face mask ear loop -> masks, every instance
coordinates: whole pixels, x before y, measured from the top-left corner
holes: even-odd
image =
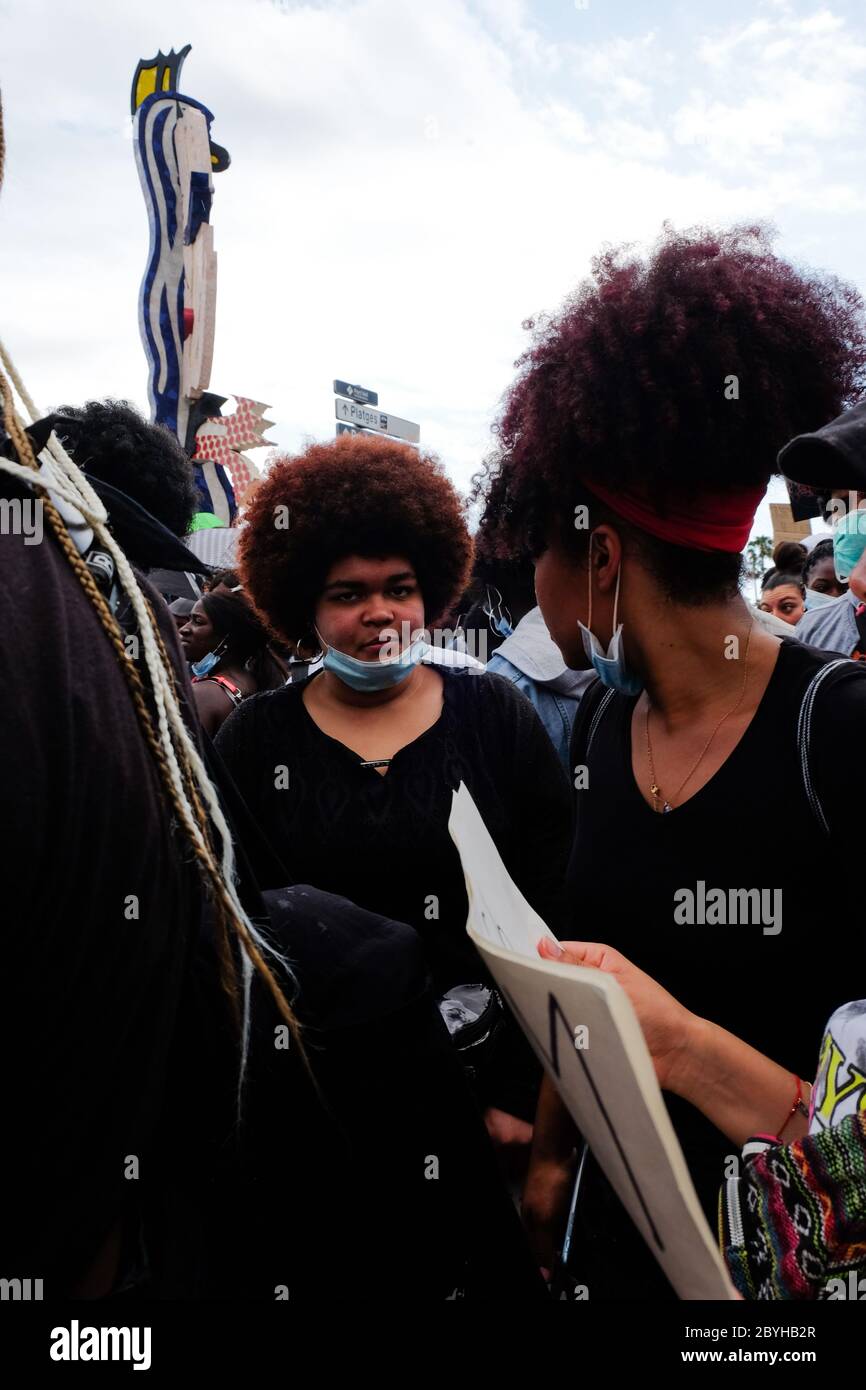
[[[487,584],[486,591],[487,606],[482,605],[482,610],[488,618],[490,629],[495,632],[499,632],[499,624],[503,617],[503,596],[496,586]],[[491,595],[491,589],[496,593],[496,600]],[[507,618],[510,626],[510,612]]]
[[[615,633],[617,628],[617,622],[618,602],[620,590],[621,571],[621,563],[617,575],[613,620],[613,633]]]
[[[591,570],[592,542],[592,538],[590,537],[588,556],[588,608],[587,629],[592,633],[592,593]]]

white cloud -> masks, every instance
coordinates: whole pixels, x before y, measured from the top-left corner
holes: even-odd
[[[571,69],[581,84],[589,84],[592,104],[606,111],[622,106],[648,108],[652,103],[656,88],[665,81],[671,71],[672,57],[665,49],[657,34],[652,31],[633,38],[619,37],[596,44],[569,43],[568,50]]]
[[[822,260],[837,260],[834,217],[855,216],[864,188],[858,170],[861,110],[855,80],[864,47],[853,34],[826,23],[798,29],[785,11],[756,26],[721,31],[702,88],[695,83],[695,50],[670,46],[659,7],[652,32],[577,42],[574,25],[552,38],[532,7],[512,0],[435,0],[421,7],[391,0],[276,5],[252,0],[155,0],[106,8],[102,0],[5,0],[1,67],[9,148],[7,182],[0,205],[0,328],[40,402],[52,404],[114,393],[145,403],[145,364],[137,333],[136,296],[147,248],[147,226],[128,131],[128,93],[136,59],[191,41],[183,86],[215,112],[214,137],[230,149],[233,167],[215,179],[214,225],[220,276],[213,390],[269,400],[282,446],[333,433],[332,378],[339,375],[379,389],[383,406],[422,423],[422,442],[440,451],[458,482],[465,483],[489,443],[488,425],[523,344],[522,319],[555,306],[584,273],[602,241],[652,240],[666,216],[679,225],[778,216],[793,245],[820,245]],[[767,45],[791,40],[797,61],[776,55],[766,78],[762,71]],[[783,64],[790,70],[788,84],[771,88]],[[833,47],[839,59],[834,83],[828,61]]]
[[[771,21],[759,18],[743,26],[738,26],[724,34],[717,34],[700,42],[697,49],[698,57],[712,67],[721,67],[729,64],[736,50],[755,41],[765,38],[772,30]]]
[[[692,83],[687,97],[673,115],[673,137],[682,146],[700,146],[701,156],[725,170],[738,168],[754,176],[762,175],[769,159],[797,170],[813,148],[827,147],[826,159],[838,157],[840,147],[851,147],[863,139],[866,117],[862,75],[866,69],[866,44],[863,33],[853,32],[843,17],[824,10],[802,18],[785,11],[777,17],[759,19],[708,35],[698,44],[697,55],[704,67],[704,82],[700,88]],[[814,197],[814,189],[803,181],[803,197]]]
[[[548,72],[557,72],[561,64],[562,46],[545,40],[538,29],[533,26],[530,7],[525,0],[478,0],[476,8],[485,23],[508,50],[514,53],[518,61]]]

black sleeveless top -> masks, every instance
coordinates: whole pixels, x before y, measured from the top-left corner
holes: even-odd
[[[568,873],[571,931],[579,938],[605,942],[620,951],[694,1012],[717,1023],[810,1082],[814,1076],[824,1024],[838,1005],[866,992],[866,935],[862,923],[863,799],[866,794],[866,677],[853,662],[850,676],[817,695],[812,720],[811,765],[831,831],[826,834],[807,801],[796,739],[803,690],[822,665],[838,657],[784,638],[775,669],[754,718],[729,758],[701,790],[667,815],[652,811],[636,786],[631,765],[631,723],[635,700],[614,693],[600,710],[600,686],[591,687],[579,709],[571,746],[572,764],[587,766],[586,788],[576,791],[576,835]],[[665,1097],[691,1173],[713,1231],[725,1157],[737,1148],[686,1101]],[[722,889],[729,904],[732,890],[765,889],[762,906],[769,913],[756,923],[726,924],[705,908],[711,889]],[[623,1213],[634,1240],[622,1229],[623,1252],[643,1243]],[[605,1209],[604,1222],[620,1224],[618,1203]]]

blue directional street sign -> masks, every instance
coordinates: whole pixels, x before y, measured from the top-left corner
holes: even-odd
[[[334,380],[333,387],[335,395],[342,396],[361,405],[378,406],[378,393],[362,386],[347,383],[339,380]]]

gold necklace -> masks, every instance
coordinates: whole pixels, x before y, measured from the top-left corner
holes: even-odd
[[[653,798],[653,809],[660,813],[668,813],[674,809],[674,805],[683,789],[693,776],[723,724],[739,709],[745,694],[748,672],[748,661],[751,638],[754,627],[754,620],[750,625],[744,660],[744,673],[742,686],[737,703],[721,717],[708,738],[696,760],[679,786],[670,801],[663,796],[656,775],[650,737],[649,720],[651,709],[648,698],[646,711],[645,728],[648,760],[651,777],[650,791]]]

